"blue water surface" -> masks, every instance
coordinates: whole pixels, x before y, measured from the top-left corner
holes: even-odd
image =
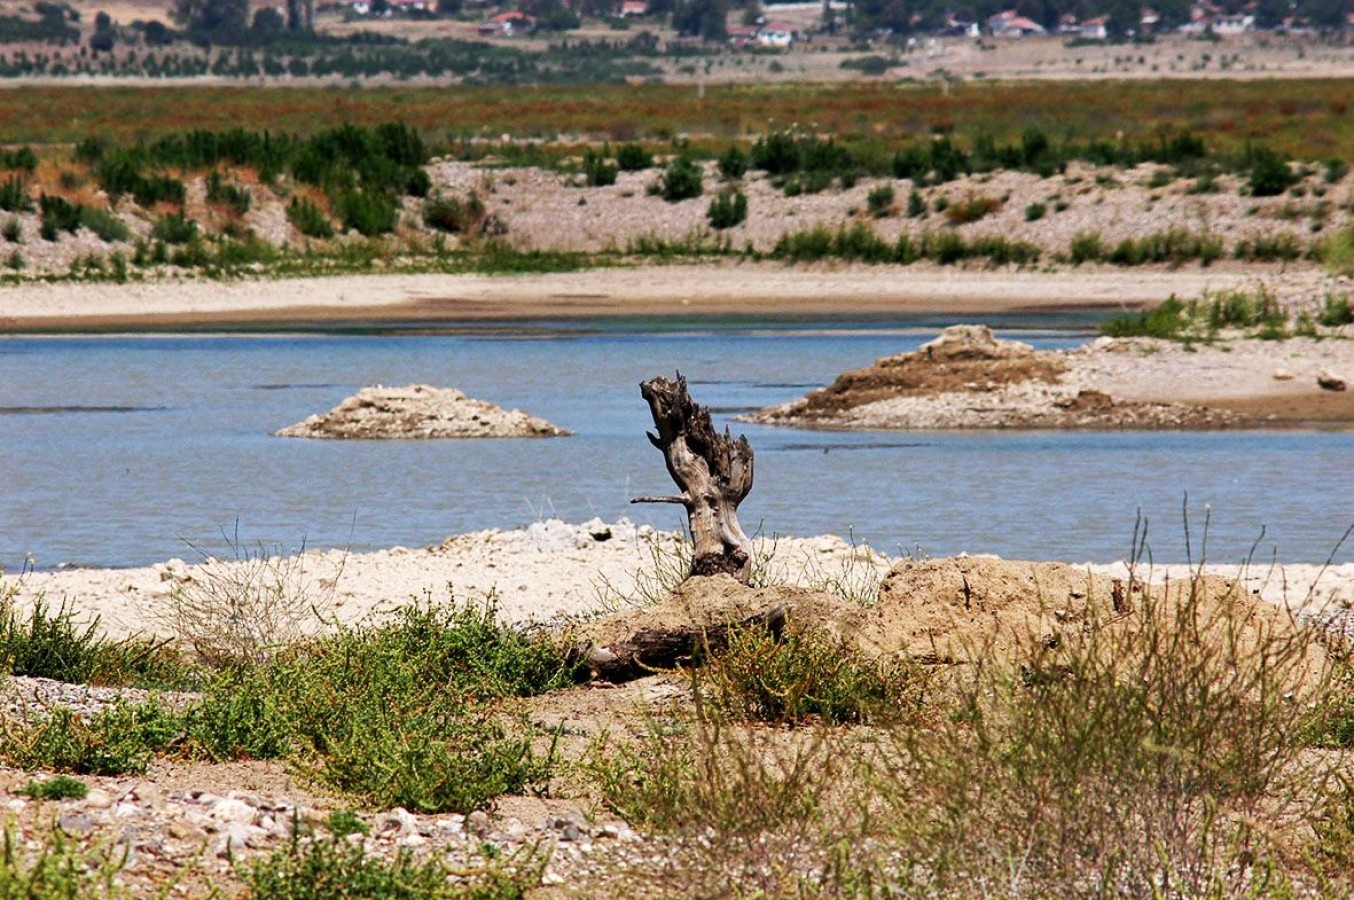
[[[0,567],[71,565],[133,566],[193,554],[190,545],[220,546],[223,532],[275,548],[423,546],[471,529],[518,527],[541,518],[629,517],[668,528],[681,524],[679,508],[629,505],[631,496],[671,491],[661,457],[643,437],[651,422],[636,385],[647,377],[681,370],[719,421],[763,405],[787,401],[881,356],[907,351],[936,335],[940,321],[896,318],[869,320],[608,320],[467,326],[431,334],[384,328],[351,333],[17,337],[0,340]],[[1186,558],[1182,507],[1188,495],[1193,556],[1198,559],[1207,515],[1207,556],[1216,562],[1241,560],[1259,540],[1258,553],[1291,562],[1324,562],[1354,515],[1349,467],[1354,434],[1321,432],[835,433],[735,425],[756,448],[756,485],[742,508],[745,525],[775,534],[849,533],[885,551],[947,554],[963,551],[1078,562],[1124,558],[1140,513],[1157,562]],[[566,440],[316,441],[275,438],[270,432],[321,411],[371,383],[448,385],[507,407],[520,407],[577,433]],[[1073,346],[1089,337],[1084,319],[997,320],[1001,332],[1046,347]],[[1336,559],[1354,561],[1354,548],[1345,546]]]

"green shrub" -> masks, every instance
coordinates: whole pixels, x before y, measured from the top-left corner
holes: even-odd
[[[533,750],[529,726],[508,730],[491,702],[500,698],[533,694],[572,682],[572,670],[545,638],[528,636],[499,625],[493,608],[437,608],[421,605],[406,608],[381,627],[344,629],[265,664],[227,670],[206,690],[202,703],[188,712],[186,729],[191,743],[212,758],[290,758],[310,777],[374,805],[463,812],[483,806],[502,793],[520,792],[548,776],[554,751],[542,756]]]
[[[197,237],[199,232],[197,223],[181,212],[176,212],[159,217],[153,224],[152,237],[169,245],[181,245],[190,243]]]
[[[919,218],[924,217],[927,213],[927,207],[924,199],[918,191],[914,189],[910,192],[908,199],[906,212],[907,218]]]
[[[184,689],[198,685],[198,673],[162,642],[135,639],[113,642],[99,637],[101,623],[97,617],[83,625],[77,623],[72,609],[64,605],[54,613],[44,599],[39,596],[25,616],[0,597],[0,672],[23,676],[47,678],[70,683]]]
[[[749,165],[749,157],[737,145],[731,144],[718,158],[717,164],[722,177],[727,180],[737,180],[742,178],[747,172]]]
[[[22,243],[23,238],[21,225],[20,221],[16,218],[11,217],[5,221],[3,227],[0,231],[5,240],[11,243]]]
[[[1238,241],[1234,248],[1234,258],[1241,260],[1263,262],[1283,261],[1287,262],[1299,259],[1303,256],[1304,251],[1300,241],[1295,235],[1287,232],[1261,235]]]
[[[1339,327],[1350,324],[1354,324],[1354,307],[1351,303],[1349,296],[1332,294],[1328,293],[1325,297],[1319,319],[1319,323],[1326,327]]]
[[[1081,232],[1073,237],[1069,247],[1069,259],[1075,265],[1079,265],[1084,262],[1100,262],[1107,256],[1101,235],[1097,232]]]
[[[916,720],[921,716],[923,699],[930,680],[921,668],[902,660],[870,660],[822,634],[792,629],[779,641],[762,629],[733,631],[726,649],[713,656],[706,668],[689,670],[694,692],[737,720],[799,725],[814,720],[832,724]]]
[[[668,202],[676,202],[701,196],[703,189],[703,173],[700,167],[689,157],[682,155],[669,164],[660,177],[659,194]]]
[[[28,194],[25,182],[21,177],[12,176],[0,183],[0,210],[11,212],[28,212],[33,211],[35,207],[32,198]]]
[[[397,224],[398,210],[394,198],[383,194],[356,190],[347,190],[340,194],[336,203],[337,213],[345,229],[354,230],[363,236],[370,237],[392,232]]]
[[[1287,162],[1268,148],[1256,147],[1250,149],[1249,185],[1250,195],[1259,197],[1281,195],[1296,179]]]
[[[1041,220],[1046,215],[1047,209],[1046,204],[1039,202],[1032,202],[1025,209],[1025,220],[1031,222]]]
[[[464,200],[454,197],[439,196],[426,199],[423,206],[423,219],[426,226],[445,232],[470,234],[481,231],[487,212],[483,202],[477,194],[472,192]]]
[[[299,197],[293,197],[287,209],[288,220],[299,232],[308,237],[323,239],[331,238],[334,232],[328,216],[312,201]]]
[[[1340,182],[1348,173],[1348,164],[1342,159],[1333,157],[1327,160],[1323,166],[1323,179],[1328,184],[1334,184]]]
[[[65,231],[73,234],[79,229],[82,207],[71,203],[61,196],[42,194],[39,200],[39,207],[41,211],[40,233],[44,240],[55,241],[60,231]]]
[[[1319,250],[1320,259],[1323,265],[1334,274],[1347,276],[1354,275],[1354,224],[1350,224],[1328,235],[1321,243]]]
[[[1002,207],[1002,201],[998,198],[986,196],[969,196],[962,200],[951,204],[944,210],[947,221],[953,225],[961,225],[977,221],[996,211]]]
[[[641,144],[630,142],[620,146],[616,153],[616,161],[621,171],[629,172],[646,170],[653,167],[653,157]]]
[[[519,900],[539,881],[540,862],[530,858],[518,871],[487,859],[482,869],[467,871],[451,867],[437,858],[417,859],[407,850],[401,850],[390,860],[366,853],[361,844],[351,844],[336,836],[303,841],[296,838],[255,864],[243,875],[253,900],[446,900]]]
[[[618,164],[609,161],[604,154],[595,153],[590,147],[584,154],[583,165],[586,184],[590,186],[606,186],[613,185],[616,181],[619,169]]]
[[[722,230],[733,227],[743,222],[747,215],[747,196],[741,191],[730,190],[726,189],[721,191],[712,198],[707,213],[707,218],[712,228]]]
[[[1100,330],[1102,334],[1112,337],[1150,337],[1166,339],[1174,339],[1180,335],[1187,322],[1187,305],[1172,295],[1160,304],[1135,314],[1120,314],[1102,323]]]
[[[3,847],[0,851],[0,897],[30,900],[80,900],[97,897],[101,900],[129,900],[134,895],[122,885],[119,874],[127,862],[126,854],[107,849],[86,850],[78,846],[57,827],[43,834],[47,839],[33,855],[26,852],[36,836],[32,831],[22,836],[16,835],[14,826],[7,824],[3,836]]]
[[[25,146],[15,150],[0,150],[0,169],[11,170],[19,170],[31,174],[36,171],[38,164],[38,157],[31,147]]]
[[[86,206],[79,206],[80,225],[91,230],[101,239],[107,242],[120,242],[129,240],[131,236],[130,229],[126,224],[117,214],[110,210]]]
[[[207,202],[225,206],[232,210],[236,215],[243,215],[249,211],[252,199],[248,190],[242,186],[234,184],[227,184],[219,171],[213,170],[206,178],[205,185]]]
[[[30,780],[18,793],[33,799],[52,800],[75,799],[82,799],[88,794],[88,787],[84,782],[66,775],[60,775],[44,781]]]
[[[895,190],[891,185],[883,185],[870,191],[867,197],[867,207],[870,215],[876,218],[886,217],[894,213]]]
[[[119,703],[100,712],[86,722],[64,706],[53,709],[48,717],[35,723],[3,725],[5,741],[0,742],[0,758],[20,768],[94,775],[140,774],[145,772],[153,756],[164,752],[183,735],[183,721],[153,703],[135,705]]]

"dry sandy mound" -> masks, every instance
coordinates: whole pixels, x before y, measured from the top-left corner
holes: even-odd
[[[1088,648],[1130,668],[1138,666],[1146,654],[1179,653],[1195,661],[1204,652],[1210,672],[1247,671],[1263,649],[1293,687],[1318,685],[1325,674],[1325,654],[1315,633],[1296,623],[1285,611],[1239,589],[1236,582],[1214,576],[1149,585],[1098,575],[1064,563],[1014,561],[982,557],[900,561],[882,581],[877,602],[868,608],[819,591],[789,586],[749,588],[726,576],[689,579],[663,604],[593,622],[583,633],[597,647],[623,642],[640,631],[700,628],[739,622],[784,605],[789,626],[820,630],[869,655],[902,654],[925,662],[966,667],[976,662],[1019,665],[1038,659],[1041,666],[1056,666],[1078,647]]]
[[[996,339],[986,326],[956,324],[914,352],[882,358],[869,368],[842,373],[831,385],[788,404],[766,408],[747,417],[748,421],[806,427],[854,429],[907,429],[1026,428],[1069,429],[1216,427],[1241,424],[1238,415],[1201,406],[1122,399],[1103,390],[1088,389],[1069,377],[1069,362],[1065,354],[1038,351],[1022,342]]]
[[[390,387],[377,385],[365,388],[327,413],[314,415],[301,422],[277,431],[275,435],[285,437],[372,439],[482,438],[489,437],[550,437],[570,434],[545,420],[531,416],[520,410],[505,410],[489,402],[469,398],[461,391],[421,385]]]
[[[1325,675],[1325,655],[1315,633],[1298,624],[1289,613],[1246,592],[1234,581],[1215,576],[1152,584],[1105,577],[1064,563],[1016,561],[982,557],[959,557],[934,560],[903,560],[882,581],[877,604],[864,615],[858,640],[864,645],[940,662],[970,663],[982,660],[1020,662],[1039,657],[1046,665],[1080,644],[1119,658],[1128,666],[1136,666],[1145,653],[1196,652],[1202,646],[1220,662],[1219,670],[1243,668],[1264,652],[1283,659],[1293,685],[1316,685]]]

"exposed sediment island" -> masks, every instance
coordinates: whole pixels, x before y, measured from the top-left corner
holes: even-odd
[[[1040,351],[1022,342],[998,339],[984,326],[958,324],[915,351],[880,359],[868,368],[842,373],[832,384],[789,403],[765,408],[745,418],[756,423],[830,429],[1208,429],[1293,426],[1311,422],[1338,428],[1354,424],[1354,405],[1348,393],[1327,387],[1341,373],[1354,370],[1354,348],[1349,340],[1290,339],[1282,342],[1244,339],[1194,346],[1154,338],[1101,339],[1071,351]]]
[[[279,430],[274,434],[284,437],[365,439],[399,439],[541,437],[565,436],[571,433],[545,420],[516,409],[506,410],[490,402],[469,398],[459,390],[421,385],[390,387],[377,385],[365,388],[326,413],[311,416],[301,422]]]

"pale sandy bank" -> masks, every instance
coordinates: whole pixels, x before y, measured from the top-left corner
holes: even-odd
[[[1180,271],[1106,268],[1048,272],[962,269],[924,265],[788,267],[777,262],[602,268],[576,272],[513,276],[410,274],[341,276],[273,281],[170,281],[121,284],[24,284],[0,288],[0,332],[257,324],[271,326],[388,321],[419,323],[609,316],[746,315],[832,315],[908,313],[972,314],[1133,308],[1162,301],[1172,294],[1189,300],[1209,292],[1265,286],[1283,300],[1319,296],[1326,277],[1316,269],[1279,270],[1224,266]]]
[[[551,520],[513,531],[490,530],[451,537],[440,545],[418,549],[396,547],[372,553],[310,552],[282,567],[292,585],[315,601],[333,621],[356,622],[418,600],[496,602],[501,619],[511,622],[557,622],[656,601],[675,585],[683,569],[681,537],[625,522],[572,524]],[[66,603],[86,619],[98,615],[109,635],[166,633],[164,619],[174,593],[202,596],[222,569],[173,559],[151,567],[131,569],[81,569],[10,576],[5,580],[18,586],[17,601],[22,607],[41,597],[54,607]],[[759,546],[761,578],[774,583],[824,587],[870,602],[896,559],[834,536],[765,541]],[[1353,563],[1324,568],[1316,565],[1209,566],[1209,572],[1244,580],[1245,587],[1270,602],[1310,612],[1354,605],[1354,567]],[[1188,579],[1188,566],[1139,567],[1135,577],[1152,581]],[[1124,578],[1125,564],[1086,565],[1090,571]],[[225,571],[248,565],[230,562]]]

